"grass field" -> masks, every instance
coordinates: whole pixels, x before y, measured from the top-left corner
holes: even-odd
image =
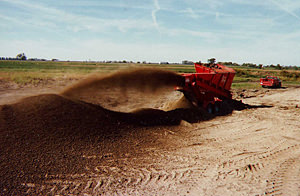
[[[194,65],[170,64],[151,64],[129,63],[109,63],[87,62],[81,62],[71,61],[66,62],[58,61],[60,62],[44,61],[0,61],[0,80],[14,82],[21,85],[32,84],[64,78],[81,78],[92,73],[108,73],[117,70],[140,67],[154,67],[173,71],[179,73],[195,73]],[[283,85],[300,85],[300,71],[289,70],[260,69],[243,67],[238,66],[233,68],[237,71],[231,88],[260,88],[259,82],[259,78],[269,75],[274,75],[279,77],[283,81]]]

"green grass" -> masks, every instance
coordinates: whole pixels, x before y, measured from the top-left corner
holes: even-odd
[[[45,62],[37,62],[17,61],[0,61],[0,72],[70,72],[68,71],[75,72],[79,72],[88,73],[97,69],[97,67],[91,67],[80,65],[82,66],[67,66],[62,64]]]
[[[107,73],[121,69],[128,69],[134,67],[154,67],[172,71],[179,73],[195,73],[194,65],[170,64],[142,64],[126,63],[109,63],[87,62],[67,61],[69,62],[35,61],[0,61],[0,80],[12,81],[18,84],[36,84],[44,81],[54,80],[58,78],[81,78],[88,74],[101,72]],[[287,84],[290,85],[300,85],[300,71],[284,70],[262,69],[243,67],[231,67],[235,69],[236,73],[235,77],[233,81],[232,88],[260,88],[259,79],[268,75],[278,76],[283,81],[283,85]]]
[[[261,88],[261,87],[258,81],[256,84],[255,82],[244,82],[234,83],[233,81],[231,88],[234,89],[257,89]]]

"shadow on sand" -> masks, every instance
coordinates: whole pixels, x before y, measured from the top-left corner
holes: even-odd
[[[161,125],[176,125],[180,124],[181,120],[186,121],[190,123],[195,123],[207,120],[211,120],[217,116],[225,116],[231,114],[234,110],[241,111],[247,109],[265,108],[269,108],[274,106],[264,105],[253,105],[245,104],[240,101],[232,100],[227,100],[221,104],[220,111],[215,114],[210,114],[201,108],[180,108],[169,111],[165,111],[154,109],[142,109],[137,112],[133,113],[129,113],[120,115],[121,119],[129,123],[132,123],[138,125],[150,126]]]

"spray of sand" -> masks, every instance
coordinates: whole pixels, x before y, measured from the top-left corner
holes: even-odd
[[[140,68],[138,69],[134,69],[119,71],[111,74],[103,75],[94,75],[87,78],[74,85],[67,88],[60,95],[77,99],[87,102],[100,105],[109,109],[128,112],[137,108],[152,107],[149,102],[155,103],[158,106],[153,108],[159,108],[161,100],[165,100],[165,97],[159,100],[159,96],[167,96],[169,94],[174,92],[174,87],[184,85],[184,77],[174,72],[155,68]]]
[[[62,93],[62,95],[68,96],[72,97],[83,93],[100,90],[104,88],[119,87],[125,91],[129,88],[133,88],[139,90],[153,93],[160,88],[168,86],[179,86],[183,84],[184,78],[180,75],[173,72],[159,69],[155,68],[141,68],[139,69],[135,69],[119,71],[105,76],[101,75],[94,75],[66,89]]]

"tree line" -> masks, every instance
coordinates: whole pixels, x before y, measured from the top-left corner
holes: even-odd
[[[283,66],[279,64],[275,65],[271,64],[272,65],[267,65],[250,63],[246,63],[240,64],[232,62],[218,62],[218,64],[222,64],[226,66],[239,67],[246,67],[260,69],[266,69],[285,70],[289,69],[294,70],[300,70],[300,67],[296,66]],[[24,53],[20,53],[15,57],[0,57],[0,60],[27,60],[27,59],[26,55]],[[103,61],[103,63],[135,63],[132,61],[128,61],[125,60],[121,61]],[[212,64],[216,63],[216,59],[215,58],[211,58],[206,61],[210,64]],[[185,60],[181,62],[183,63],[181,64],[188,64],[186,65],[193,64],[193,62],[191,61]],[[29,60],[33,61],[37,60],[46,61],[46,59],[38,59],[34,58],[36,59],[28,59]],[[136,63],[141,63],[145,64],[147,63],[146,61],[140,62],[139,61]],[[52,61],[58,61],[58,59],[52,59]],[[169,64],[168,62],[166,63],[159,63],[162,64]],[[147,64],[151,64],[150,62]],[[201,61],[198,62],[201,63]]]
[[[296,66],[283,66],[279,64],[275,65],[271,64],[272,65],[268,65],[258,64],[259,65],[252,63],[245,63],[241,64],[230,62],[220,62],[218,63],[222,64],[226,66],[230,66],[245,67],[260,69],[268,69],[283,70],[287,69],[300,70],[300,67]]]
[[[300,67],[296,66],[283,66],[279,64],[275,65],[271,64],[272,65],[265,65],[261,64],[247,63],[240,64],[232,62],[217,62],[219,64],[226,65],[224,66],[239,67],[245,67],[259,69],[267,69],[284,70],[290,69],[295,70],[300,70]],[[212,64],[216,63],[216,60],[215,58],[211,58],[206,61],[210,64]],[[200,63],[201,63],[201,61],[197,62]]]
[[[0,57],[0,60],[27,60],[27,58],[25,54],[23,53],[19,53],[21,54],[16,54],[18,55],[14,58],[15,57]]]

